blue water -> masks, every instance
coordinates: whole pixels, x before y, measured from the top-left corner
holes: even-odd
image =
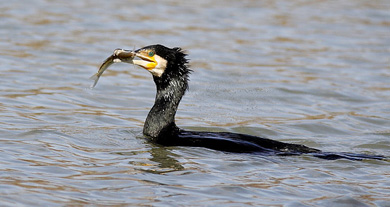
[[[95,73],[101,62],[117,48],[133,49],[157,43],[172,47],[181,47],[187,51],[194,71],[191,75],[190,88],[180,105],[175,121],[180,127],[193,130],[238,132],[271,138],[282,141],[301,144],[327,151],[390,155],[390,3],[384,0],[372,1],[355,0],[337,1],[199,1],[193,2],[171,1],[54,1],[33,0],[2,2],[0,19],[0,206],[390,206],[390,161],[355,161],[343,160],[327,161],[309,156],[282,157],[227,153],[200,148],[158,146],[145,140],[142,135],[143,122],[154,101],[155,87],[150,74],[145,70],[126,64],[115,64],[104,73],[95,89],[89,89],[91,82],[88,78]]]

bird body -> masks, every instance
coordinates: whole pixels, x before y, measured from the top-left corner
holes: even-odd
[[[291,155],[310,154],[314,156],[326,159],[335,159],[344,158],[353,160],[370,159],[383,159],[383,156],[345,153],[330,153],[298,144],[292,144],[255,136],[243,134],[226,132],[205,132],[187,131],[176,126],[175,117],[178,106],[188,87],[189,74],[193,71],[188,68],[188,61],[184,52],[179,48],[168,48],[162,45],[151,45],[131,52],[131,55],[128,51],[118,49],[114,51],[115,58],[109,58],[102,64],[108,67],[111,64],[106,62],[121,58],[121,51],[125,52],[126,62],[140,66],[150,72],[153,76],[157,91],[154,105],[148,114],[144,124],[143,133],[150,140],[158,144],[166,146],[182,146],[203,147],[227,152],[246,153],[251,153],[267,155]],[[106,69],[101,67],[101,71]],[[132,57],[130,61],[128,57]]]

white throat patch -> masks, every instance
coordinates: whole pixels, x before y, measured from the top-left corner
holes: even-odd
[[[165,70],[167,66],[167,61],[159,56],[157,55],[155,55],[155,59],[157,63],[156,67],[148,71],[153,75],[159,77],[161,77]]]

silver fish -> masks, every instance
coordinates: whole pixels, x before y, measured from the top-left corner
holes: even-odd
[[[115,49],[112,55],[107,58],[100,67],[97,73],[90,77],[91,80],[94,80],[94,82],[91,86],[91,88],[94,88],[96,85],[100,77],[108,67],[115,63],[123,62],[132,63],[133,60],[135,56],[134,52],[130,50],[119,49]]]

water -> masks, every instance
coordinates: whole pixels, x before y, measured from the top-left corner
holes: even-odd
[[[390,161],[354,161],[344,160],[326,161],[308,156],[286,157],[269,157],[227,153],[200,148],[174,147],[165,148],[145,141],[142,136],[143,122],[154,100],[155,90],[150,73],[126,64],[113,65],[103,76],[94,90],[87,89],[92,82],[87,79],[97,71],[97,66],[117,48],[131,49],[157,43],[171,47],[180,46],[188,52],[194,72],[191,76],[190,89],[182,101],[177,114],[177,124],[185,129],[237,132],[267,137],[283,141],[302,144],[328,151],[390,155],[390,3],[384,0],[372,1],[355,0],[335,1],[199,1],[194,2],[172,1],[57,1],[32,0],[28,1],[2,1],[0,12],[0,206],[343,206],[390,206]]]

